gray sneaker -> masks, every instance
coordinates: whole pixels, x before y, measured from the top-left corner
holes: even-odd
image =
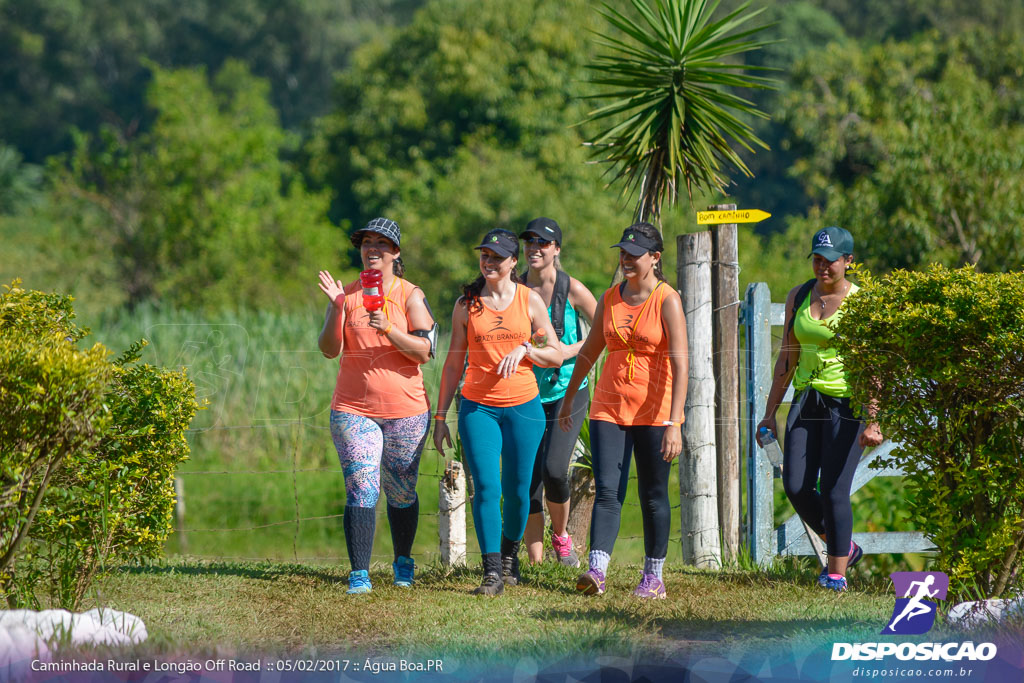
[[[552,534],[552,544],[557,558],[560,564],[570,567],[580,567],[580,562],[579,557],[575,549],[571,536],[567,534],[563,537]]]

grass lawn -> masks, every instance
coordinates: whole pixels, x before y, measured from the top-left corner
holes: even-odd
[[[346,567],[269,563],[210,563],[178,558],[156,566],[117,569],[99,581],[99,602],[141,616],[151,637],[140,650],[156,656],[209,653],[240,656],[275,654],[295,656],[311,652],[366,656],[443,657],[453,665],[526,658],[555,659],[644,654],[655,659],[700,651],[724,654],[738,646],[791,642],[875,638],[892,610],[891,584],[873,579],[841,595],[817,587],[812,566],[793,563],[764,572],[731,569],[715,572],[666,566],[667,600],[642,602],[630,595],[639,577],[639,565],[612,565],[606,595],[589,598],[575,593],[574,580],[579,570],[552,564],[523,567],[524,583],[495,598],[469,595],[480,579],[479,568],[447,570],[436,565],[422,569],[412,590],[392,587],[390,566],[376,564],[370,571],[375,590],[368,595],[346,595]]]

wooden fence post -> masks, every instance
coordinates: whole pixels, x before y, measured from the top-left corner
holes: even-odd
[[[710,232],[704,231],[677,236],[677,277],[686,318],[689,353],[689,380],[685,407],[686,417],[683,432],[683,448],[679,465],[683,562],[700,567],[717,567],[721,565],[721,548],[718,520],[715,433],[715,389],[712,365],[711,245]]]
[[[466,479],[461,464],[456,461],[449,461],[446,467],[445,473],[439,483],[439,524],[440,552],[442,564],[449,567],[466,564]]]
[[[179,552],[186,555],[188,548],[187,537],[185,527],[185,491],[183,479],[179,476],[174,476],[175,502],[175,524],[179,542]]]
[[[768,564],[776,553],[772,541],[774,500],[773,471],[771,464],[758,446],[754,437],[754,430],[764,413],[773,370],[771,362],[771,303],[769,287],[764,283],[752,283],[747,287],[745,311],[747,390],[746,432],[747,436],[747,471],[748,485],[747,492],[748,542],[751,558],[759,565]]]
[[[723,559],[727,561],[737,558],[739,548],[740,518],[739,454],[740,448],[739,425],[739,397],[738,320],[739,298],[737,224],[711,225],[712,245],[712,269],[713,367],[716,390],[716,437],[718,488],[718,510],[723,542]],[[735,204],[708,206],[709,211],[731,211],[737,209]]]

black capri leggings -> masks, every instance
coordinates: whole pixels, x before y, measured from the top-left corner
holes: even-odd
[[[798,514],[816,533],[825,533],[828,554],[837,557],[846,556],[850,549],[853,521],[850,497],[853,478],[862,450],[857,438],[863,427],[862,421],[853,415],[848,398],[835,398],[807,388],[795,397],[789,414],[784,445],[783,482],[786,494]]]
[[[671,508],[668,495],[668,485],[672,463],[664,461],[661,451],[661,443],[666,426],[623,426],[608,422],[590,420],[590,431],[596,492],[592,515],[590,539],[590,550],[601,550],[611,555],[620,526],[621,510],[627,492],[631,455],[635,459],[644,533],[645,556],[654,559],[666,558],[671,518]]]
[[[569,463],[586,415],[589,396],[588,388],[582,388],[574,397],[572,409],[572,423],[569,431],[564,433],[557,423],[557,416],[565,398],[542,404],[545,415],[545,431],[538,449],[530,487],[530,515],[543,512],[543,500],[545,491],[550,502],[558,504],[567,502],[570,498],[569,475]]]

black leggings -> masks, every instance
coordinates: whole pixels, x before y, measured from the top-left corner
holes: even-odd
[[[543,512],[543,500],[545,492],[549,501],[558,504],[567,502],[570,498],[569,475],[569,464],[586,415],[590,392],[585,388],[576,394],[573,401],[571,429],[567,432],[563,431],[557,423],[557,416],[564,399],[542,404],[545,415],[545,431],[538,449],[530,487],[530,515]]]
[[[850,549],[853,521],[850,497],[853,478],[862,450],[857,438],[863,426],[862,421],[853,415],[848,398],[835,398],[807,388],[794,399],[789,415],[784,445],[783,484],[787,496],[798,514],[816,532],[826,534],[827,554],[838,557],[846,556]]]
[[[661,444],[666,426],[624,426],[602,421],[590,420],[590,433],[596,494],[593,508],[590,535],[590,550],[599,550],[611,554],[620,527],[621,507],[625,500],[628,485],[631,454],[636,461],[637,479],[643,524],[645,556],[655,559],[666,558],[671,517],[668,489],[671,463],[665,461],[661,453]]]

